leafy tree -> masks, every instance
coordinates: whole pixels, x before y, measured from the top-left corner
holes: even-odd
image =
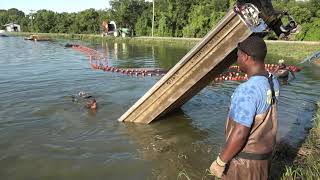
[[[146,8],[147,3],[143,0],[112,0],[110,1],[111,9],[111,14],[112,19],[116,21],[118,27],[125,27],[130,28],[134,30],[135,25],[139,17]]]
[[[311,11],[315,13],[316,14],[320,8],[320,0],[310,0],[310,7]]]
[[[54,29],[56,21],[55,14],[53,11],[43,10],[39,10],[34,14],[33,27],[34,25],[33,30],[36,32],[41,32],[45,33],[54,32]]]
[[[72,22],[72,23],[68,28],[68,33],[77,34],[77,33],[81,33],[79,28],[78,26],[78,22],[76,20],[77,13],[71,13],[70,15],[69,13],[69,18]]]
[[[189,19],[188,24],[184,29],[184,36],[189,37],[202,37],[214,27],[217,23],[225,14],[228,11],[230,4],[234,5],[228,1],[222,0],[206,0],[201,3],[197,4],[192,7],[192,10],[189,15]]]
[[[73,24],[74,20],[74,18],[72,18],[72,16],[67,13],[63,12],[65,13],[57,14],[55,20],[56,18],[56,25],[52,30],[53,32],[58,33],[68,33],[69,31],[69,27]]]
[[[139,36],[147,36],[147,35],[151,36],[152,32],[152,16],[153,18],[152,9],[152,5],[149,5],[143,12],[141,16],[137,19],[137,24],[136,22],[135,27],[136,35]]]
[[[165,14],[161,14],[161,17],[158,22],[157,35],[160,36],[166,36],[164,37],[170,36],[172,35],[170,31],[170,28],[168,27],[171,27],[167,24],[171,24],[171,22],[169,18],[169,16],[168,18]]]
[[[290,13],[294,18],[297,23],[301,24],[309,22],[312,16],[312,14],[310,10],[306,8],[302,8],[298,6],[291,7],[289,11]]]
[[[2,26],[6,24],[7,22],[8,24],[8,19],[9,19],[8,15],[7,10],[0,10],[0,26]]]
[[[28,26],[28,22],[25,16],[24,12],[21,11],[17,9],[13,8],[6,10],[0,10],[0,25],[2,26],[8,23],[16,23],[22,25],[22,27],[26,27],[27,24]]]
[[[78,27],[79,31],[79,32],[86,33],[99,33],[100,29],[100,25],[97,21],[99,18],[99,13],[93,9],[89,9],[82,11],[79,14],[78,12],[75,19],[76,23],[75,25]]]
[[[208,8],[207,9],[205,5],[199,4],[201,5],[194,5],[192,8],[192,10],[189,15],[189,23],[184,27],[183,32],[184,36],[187,37],[201,37],[205,35],[210,29],[208,25],[210,21],[210,12]]]
[[[313,17],[311,21],[312,22],[303,24],[301,32],[298,34],[297,39],[300,40],[308,40],[315,41],[320,40],[320,18],[316,17],[314,19]]]
[[[10,8],[12,9],[8,9],[7,13],[8,17],[8,20],[9,22],[20,23],[20,21],[24,16],[25,18],[25,16],[24,12],[20,11],[19,10],[15,8]]]
[[[158,28],[157,32],[159,33],[158,35],[174,36],[181,37],[183,36],[183,29],[188,23],[189,12],[190,12],[192,5],[197,2],[195,2],[191,0],[159,0],[156,4],[156,27]]]

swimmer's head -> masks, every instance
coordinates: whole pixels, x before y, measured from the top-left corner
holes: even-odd
[[[89,109],[96,109],[97,108],[97,104],[95,99],[90,99],[89,101],[88,99],[87,106]]]
[[[278,61],[279,66],[281,69],[286,68],[286,64],[285,66],[284,61],[285,60],[281,59]]]

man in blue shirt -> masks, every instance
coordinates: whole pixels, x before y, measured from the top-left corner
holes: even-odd
[[[234,92],[231,99],[231,103],[225,131],[226,145],[215,161],[211,165],[210,170],[212,174],[223,179],[236,179],[255,180],[268,179],[270,162],[276,139],[277,123],[277,101],[279,94],[279,81],[271,74],[265,70],[264,60],[267,53],[267,48],[265,43],[262,38],[256,36],[252,36],[238,44],[237,62],[241,70],[248,74],[248,81],[240,85]]]

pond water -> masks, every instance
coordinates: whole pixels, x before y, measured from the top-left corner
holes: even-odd
[[[0,38],[0,100],[0,179],[140,179],[176,179],[183,178],[185,173],[192,179],[200,179],[206,174],[206,170],[215,158],[224,142],[224,126],[231,94],[241,82],[225,82],[208,86],[183,106],[181,111],[149,125],[117,122],[117,119],[154,84],[158,81],[161,77],[132,77],[116,73],[93,70],[90,66],[87,58],[84,54],[64,47],[65,41],[45,42],[38,42],[26,41],[19,37]],[[306,130],[312,127],[312,117],[315,111],[315,103],[319,99],[320,79],[319,67],[306,66],[290,84],[282,87],[279,108],[279,126],[278,139],[296,144],[305,137]],[[85,44],[98,50],[107,57],[111,65],[123,68],[136,67],[142,67],[171,68],[192,47],[168,47],[164,45],[155,46],[138,44],[104,43],[102,44]],[[75,95],[80,91],[87,91],[97,99],[98,109],[95,114],[82,106],[71,101],[71,95]]]

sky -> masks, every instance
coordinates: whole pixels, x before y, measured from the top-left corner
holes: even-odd
[[[0,7],[0,9],[5,9],[16,8],[23,11],[24,13],[29,14],[31,9],[36,11],[42,9],[52,10],[52,11],[61,13],[62,12],[78,12],[86,9],[93,8],[98,10],[100,9],[104,9],[109,7],[109,1],[107,0],[1,0]]]

